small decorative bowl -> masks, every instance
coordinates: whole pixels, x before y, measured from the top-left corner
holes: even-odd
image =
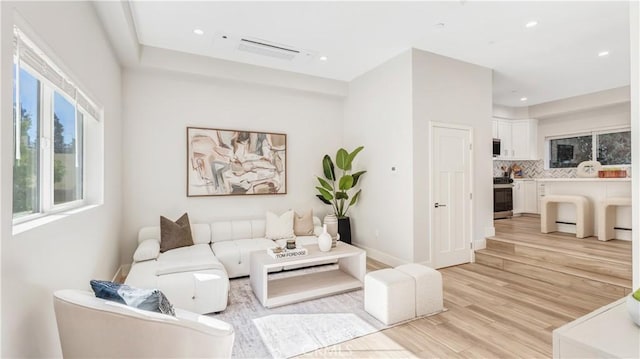
[[[634,322],[636,325],[640,326],[640,301],[636,300],[631,293],[627,297],[627,306],[629,314],[631,318]]]

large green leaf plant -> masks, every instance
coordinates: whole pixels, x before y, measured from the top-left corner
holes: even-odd
[[[358,153],[362,151],[365,147],[361,146],[350,153],[342,147],[338,150],[335,157],[335,166],[333,161],[329,155],[324,156],[322,162],[324,178],[317,177],[320,185],[315,188],[320,192],[316,196],[324,203],[332,206],[335,215],[339,218],[345,218],[350,207],[356,204],[361,192],[360,188],[353,194],[350,193],[357,187],[360,177],[367,171],[362,171],[352,172],[352,164]],[[335,167],[341,170],[341,175],[337,178]]]

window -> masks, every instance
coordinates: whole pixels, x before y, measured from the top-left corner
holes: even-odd
[[[581,162],[589,160],[592,158],[592,135],[587,136],[582,136],[554,139],[550,140],[551,147],[550,158],[550,168],[567,168],[576,167]]]
[[[39,144],[40,132],[39,104],[40,82],[23,69],[19,69],[19,78],[17,66],[14,67],[14,120],[14,128],[15,146],[13,172],[13,217],[18,217],[34,213],[39,211],[39,168],[40,148]],[[18,98],[20,102],[20,115],[16,114]],[[16,85],[20,78],[20,87]]]
[[[630,131],[625,131],[623,132],[617,132],[597,134],[596,137],[598,154],[596,159],[603,165],[614,165],[631,164],[631,135]]]
[[[88,133],[95,138],[98,113],[97,109],[93,104],[46,55],[41,52],[19,29],[14,28],[14,60],[13,83],[14,111],[13,212],[14,223],[21,222],[59,211],[84,205],[86,196],[85,173],[85,139]]]
[[[594,157],[603,165],[627,165],[631,164],[631,136],[629,130],[619,131],[603,131],[577,136],[557,138],[552,138],[548,140],[549,146],[549,168],[576,168],[580,162],[592,160]]]

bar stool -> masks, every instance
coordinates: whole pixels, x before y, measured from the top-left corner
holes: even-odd
[[[574,204],[576,208],[576,237],[581,238],[590,237],[593,233],[593,216],[590,203],[586,197],[577,195],[548,195],[542,198],[541,205],[541,233],[548,233],[557,231],[557,203],[567,203]]]
[[[598,232],[598,239],[602,241],[607,241],[615,238],[615,228],[614,230],[616,219],[616,207],[621,206],[631,206],[631,198],[625,197],[612,197],[605,199],[599,203]]]

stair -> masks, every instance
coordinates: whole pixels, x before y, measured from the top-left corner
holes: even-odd
[[[630,243],[622,241],[601,242],[594,238],[578,239],[567,234],[557,233],[546,235],[531,232],[521,233],[514,230],[504,233],[498,233],[493,237],[487,238],[486,249],[475,251],[476,263],[517,274],[551,284],[612,299],[617,299],[631,292],[631,283],[632,271]]]

